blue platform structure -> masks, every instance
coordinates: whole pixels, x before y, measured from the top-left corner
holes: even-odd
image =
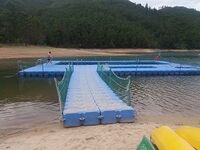
[[[71,77],[65,102],[63,112],[64,124],[66,127],[71,126],[89,125],[106,124],[114,123],[119,122],[133,122],[135,117],[135,112],[133,108],[129,106],[121,100],[119,98],[102,80],[96,71],[96,66],[90,65],[78,65],[74,67],[74,71]]]
[[[60,82],[55,80],[61,106],[60,107],[64,125],[66,127],[74,127],[84,125],[88,125],[107,124],[121,122],[133,122],[135,118],[136,114],[135,110],[125,101],[115,89],[115,86],[119,86],[116,89],[120,88],[127,92],[125,88],[121,86],[129,86],[130,84],[129,79],[117,77],[117,75],[123,76],[132,75],[196,75],[200,75],[200,67],[196,66],[187,65],[183,65],[162,61],[147,60],[145,61],[72,61],[74,62],[66,61],[52,61],[52,63],[42,63],[32,67],[25,69],[22,66],[22,70],[19,72],[19,76],[24,77],[64,77]],[[73,62],[73,69],[70,67]],[[67,67],[69,64],[69,70]],[[123,82],[126,84],[121,84]],[[98,65],[103,64],[105,65]],[[113,79],[116,78],[117,80]]]
[[[200,66],[184,65],[178,64],[165,61],[145,60],[141,61],[142,60],[138,61],[73,61],[73,65],[91,65],[104,64],[109,66],[112,71],[121,76],[125,76],[129,75],[134,76],[165,75],[200,75]],[[65,71],[66,64],[67,65],[71,63],[71,61],[52,61],[52,63],[43,63],[26,69],[22,69],[18,74],[22,77],[62,77]]]

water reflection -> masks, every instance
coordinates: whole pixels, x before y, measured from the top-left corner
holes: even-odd
[[[54,121],[55,119],[58,120],[59,116],[59,109],[54,81],[51,79],[20,79],[16,74],[18,68],[17,67],[16,60],[1,60],[0,63],[0,129],[3,130],[9,128],[24,128],[36,125],[37,124]]]

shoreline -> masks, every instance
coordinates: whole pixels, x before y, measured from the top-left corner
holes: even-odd
[[[64,128],[62,124],[59,120],[56,120],[49,122],[38,124],[28,128],[20,129],[15,129],[15,132],[11,132],[9,128],[7,131],[10,131],[10,134],[5,130],[6,133],[0,139],[0,149],[5,150],[3,149],[18,150],[28,150],[26,149],[35,150],[56,150],[54,149],[61,150],[65,149],[70,150],[74,149],[79,150],[92,150],[96,149],[101,150],[122,150],[120,149],[132,150],[136,149],[141,140],[144,135],[149,138],[151,133],[154,129],[163,125],[166,125],[174,129],[183,125],[190,125],[200,127],[200,123],[183,124],[185,123],[167,123],[163,124],[150,121],[151,122],[141,122],[137,120],[133,123],[121,123],[104,125],[88,126],[84,126],[69,128]],[[0,130],[1,136],[3,132]]]
[[[159,127],[161,124],[149,123],[125,123],[105,125],[89,126],[84,126],[72,128],[64,128],[60,122],[55,122],[44,125],[39,125],[35,127],[28,129],[23,130],[19,132],[9,135],[0,139],[0,149],[23,150],[28,149],[39,150],[37,149],[53,150],[57,149],[58,150],[62,150],[64,149],[69,150],[74,149],[79,150],[86,149],[91,150],[95,149],[110,150],[118,150],[122,149],[131,150],[135,149],[141,140],[144,135],[148,137],[154,128]],[[169,125],[170,127],[174,128],[177,126]]]
[[[163,52],[180,52],[180,53],[184,52],[197,51],[199,52],[200,50],[177,50],[173,49],[169,50],[151,49],[106,49],[85,49],[65,48],[57,48],[45,46],[8,46],[2,45],[0,48],[0,59],[9,59],[36,58],[43,58],[47,57],[47,53],[50,51],[52,51],[53,57],[93,57],[114,56],[136,56],[142,54],[147,54]]]
[[[134,150],[140,142],[144,135],[149,137],[153,129],[162,125],[162,124],[170,126],[171,128],[175,128],[184,125],[191,125],[195,126],[200,127],[200,121],[198,115],[193,117],[187,116],[174,116],[174,114],[168,115],[160,115],[156,114],[152,115],[146,115],[141,113],[137,118],[134,123],[125,123],[104,125],[90,126],[85,126],[70,128],[64,128],[58,118],[47,122],[43,121],[39,123],[30,125],[22,125],[10,128],[6,125],[5,128],[0,128],[0,149],[21,150],[28,150],[26,149],[34,150],[54,150],[73,149],[80,150],[84,149],[89,150],[97,149],[108,150],[120,150],[124,149],[129,150]],[[155,49],[70,49],[58,48],[35,46],[5,46],[0,48],[0,60],[11,59],[17,59],[21,58],[25,59],[38,58],[42,57],[47,56],[49,49],[53,49],[52,52],[55,57],[91,57],[96,56],[100,57],[107,56],[132,56],[136,55],[145,54],[157,53],[160,51]],[[172,51],[181,53],[190,51],[191,50],[159,50],[164,52]],[[155,120],[159,120],[158,122]]]

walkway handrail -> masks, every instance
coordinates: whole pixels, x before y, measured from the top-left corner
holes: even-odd
[[[126,105],[131,105],[130,98],[130,76],[126,78],[122,78],[116,75],[110,68],[105,66],[106,65],[102,65],[98,64],[97,69],[97,71],[99,75],[103,80],[114,92],[115,93],[126,103],[128,104]]]
[[[41,68],[43,72],[44,70],[44,63],[47,61],[43,58],[39,58],[41,59],[38,59],[34,62],[36,63],[32,62],[26,62],[21,60],[17,60],[17,63],[19,71],[25,71],[23,70],[29,67],[34,66],[34,63],[36,65],[41,65]]]
[[[17,60],[17,63],[19,71],[24,71],[24,66],[22,61],[21,60]]]
[[[74,67],[71,63],[66,69],[66,70],[63,76],[62,80],[58,81],[55,77],[54,79],[57,91],[59,101],[60,109],[61,117],[63,114],[64,104],[65,104],[67,93],[68,88],[71,76],[74,70]]]
[[[173,67],[175,66],[170,63],[175,63],[176,66],[178,67],[179,67],[180,71],[186,66],[190,67],[191,65],[192,68],[196,68],[196,69],[200,70],[200,63],[196,63],[188,61],[189,60],[185,58],[181,58],[181,60],[177,60],[176,57],[168,57],[170,58],[165,58],[162,60],[169,62],[169,65]],[[178,63],[178,66],[177,65]]]
[[[17,60],[17,63],[19,71],[25,71],[23,70],[29,67],[34,65],[33,62],[26,62],[21,60]]]

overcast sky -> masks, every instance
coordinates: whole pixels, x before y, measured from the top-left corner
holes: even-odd
[[[190,8],[194,8],[200,11],[200,0],[129,0],[138,4],[146,5],[144,4],[148,3],[149,6],[153,8],[159,8],[163,6],[184,6]]]

